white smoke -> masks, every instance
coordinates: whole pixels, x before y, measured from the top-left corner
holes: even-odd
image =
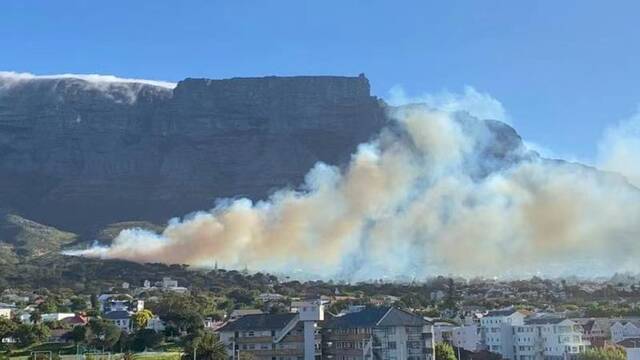
[[[462,94],[443,91],[433,94],[424,94],[416,96],[409,96],[401,85],[396,85],[389,91],[389,95],[386,100],[391,105],[396,106],[410,104],[424,104],[431,108],[452,113],[457,112],[466,112],[475,117],[481,119],[488,119],[497,120],[509,124],[511,123],[510,119],[507,112],[501,102],[493,97],[489,94],[480,92],[471,86],[465,86]]]
[[[597,161],[598,166],[605,170],[616,172],[624,175],[631,183],[640,188],[640,105],[635,115],[618,123],[617,125],[606,130],[605,135],[598,146],[599,153]]]
[[[459,105],[437,110],[428,107],[404,107],[395,113],[396,123],[369,143],[360,145],[345,170],[319,162],[308,174],[301,190],[282,189],[267,200],[254,203],[247,199],[223,200],[213,209],[172,220],[161,235],[138,229],[123,230],[110,247],[94,247],[69,254],[105,258],[118,258],[141,262],[187,263],[198,266],[210,265],[215,261],[232,268],[244,267],[275,272],[290,272],[296,269],[319,276],[365,279],[451,273],[463,275],[522,276],[537,274],[558,275],[568,272],[592,275],[620,270],[638,271],[637,257],[640,253],[640,191],[628,185],[617,176],[604,174],[578,165],[543,160],[526,154],[526,149],[512,149],[505,156],[513,159],[507,167],[496,167],[479,149],[491,145],[487,123],[477,121],[474,126],[467,126],[456,118]],[[488,176],[478,176],[478,169],[492,168]]]

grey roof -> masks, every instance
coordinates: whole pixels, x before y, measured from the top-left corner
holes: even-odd
[[[626,348],[640,348],[640,338],[627,338],[617,343],[617,344]]]
[[[517,312],[517,309],[508,309],[504,310],[496,310],[490,311],[484,316],[487,317],[508,316],[509,316],[513,314],[513,313]]]
[[[217,330],[221,332],[232,331],[264,330],[279,330],[283,328],[299,314],[289,313],[287,314],[256,314],[246,315],[234,321],[228,323]]]
[[[403,325],[410,326],[422,326],[428,324],[426,320],[419,316],[396,308],[388,307],[377,307],[373,308],[367,308],[360,311],[330,318],[323,325],[323,327],[330,328],[350,328],[384,326],[399,326]]]
[[[554,317],[540,317],[542,318],[537,318],[525,319],[525,324],[530,325],[534,325],[539,324],[537,325],[550,324],[557,324],[565,320],[567,320],[566,318]]]
[[[115,320],[127,319],[131,318],[129,312],[125,311],[113,311],[106,313],[103,317],[110,320]]]

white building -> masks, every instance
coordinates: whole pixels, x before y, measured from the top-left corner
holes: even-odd
[[[60,321],[68,318],[72,318],[76,316],[74,313],[46,313],[41,315],[41,322],[49,322]],[[28,324],[32,324],[31,317],[32,313],[25,312],[21,314],[18,318],[21,323]]]
[[[544,318],[530,319],[526,320],[524,326],[514,326],[514,350],[518,360],[532,360],[536,359],[555,360],[565,360],[569,358],[575,358],[589,347],[590,343],[583,338],[581,326],[572,320],[568,319],[543,317]]]
[[[481,319],[481,332],[482,342],[487,350],[500,354],[504,359],[521,360],[561,360],[575,357],[591,345],[583,337],[581,326],[577,323],[568,319],[553,317],[525,318],[525,314],[512,309],[490,312]]]
[[[11,318],[12,310],[12,308],[11,308],[5,307],[7,308],[0,308],[0,317],[9,318]]]
[[[489,311],[480,321],[480,329],[481,341],[485,348],[490,351],[501,354],[506,359],[514,359],[512,326],[519,326],[524,325],[525,313],[513,309]]]

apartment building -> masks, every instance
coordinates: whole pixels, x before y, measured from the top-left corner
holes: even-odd
[[[319,302],[307,302],[301,308],[299,313],[275,314],[251,314],[243,316],[234,321],[229,322],[217,330],[220,335],[220,340],[226,345],[229,359],[238,359],[244,353],[250,353],[255,360],[313,360],[321,358],[321,339],[317,324],[324,319],[324,308]]]
[[[481,321],[481,339],[487,350],[500,354],[504,359],[521,360],[564,360],[575,357],[591,345],[583,336],[582,326],[573,320],[555,317],[526,317],[524,313],[513,310],[490,311]]]
[[[480,333],[481,341],[485,349],[495,353],[500,353],[504,359],[515,359],[515,355],[513,349],[513,333],[512,326],[523,326],[526,313],[512,309],[506,309],[500,310],[489,311],[485,316],[480,319]]]
[[[379,308],[366,308],[330,318],[322,324],[322,358],[334,360],[363,360],[370,359],[393,360],[433,360],[433,336],[432,324],[420,316],[392,307],[381,307]]]

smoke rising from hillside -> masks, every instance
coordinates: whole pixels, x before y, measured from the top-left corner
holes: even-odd
[[[640,192],[615,175],[605,175],[580,165],[542,160],[523,148],[501,149],[510,166],[501,166],[487,154],[495,140],[486,122],[461,122],[459,113],[417,106],[401,108],[393,114],[397,121],[371,142],[360,145],[345,169],[319,163],[307,175],[301,190],[282,189],[265,201],[253,202],[247,199],[228,199],[219,201],[215,208],[172,220],[161,235],[138,229],[123,230],[110,247],[95,246],[90,249],[70,252],[75,255],[149,262],[184,263],[208,267],[216,261],[223,266],[277,272],[314,274],[318,276],[363,279],[421,276],[448,273],[464,275],[525,276],[536,274],[556,275],[568,272],[583,274],[606,273],[617,270],[639,270],[636,259],[640,252]]]

